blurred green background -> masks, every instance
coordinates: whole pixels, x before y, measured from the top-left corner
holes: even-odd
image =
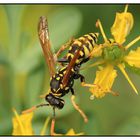
[[[39,18],[42,14],[48,18],[51,42],[53,50],[57,51],[60,46],[68,41],[72,37],[76,38],[90,32],[98,32],[95,26],[95,23],[99,17],[109,38],[110,36],[111,38],[110,29],[114,21],[116,12],[123,12],[125,5],[50,5],[6,5],[0,5],[0,105],[0,135],[11,135],[12,131],[12,119],[13,115],[12,108],[15,107],[19,114],[23,110],[24,110],[43,101],[39,96],[47,91],[49,87],[49,75],[48,68],[45,63],[41,48],[39,42],[37,32],[37,26]],[[122,74],[118,72],[118,76],[113,87],[113,90],[119,92],[120,96],[119,97],[115,97],[110,94],[101,99],[89,100],[90,94],[87,88],[81,87],[79,80],[76,81],[74,88],[76,92],[77,102],[87,115],[89,119],[89,123],[85,124],[82,118],[77,111],[75,111],[70,101],[71,93],[64,97],[66,103],[64,109],[56,112],[57,119],[55,128],[57,133],[66,133],[70,128],[74,128],[77,133],[83,131],[87,135],[140,135],[140,95],[136,95]],[[129,5],[129,11],[133,13],[134,19],[134,26],[130,34],[127,38],[126,44],[132,40],[137,36],[140,35],[140,5]],[[47,116],[52,114],[52,108],[40,108],[35,113],[33,121],[33,125],[36,135],[38,135],[42,127]],[[95,72],[97,68],[91,68],[80,72],[84,74],[88,83],[92,83],[95,77]],[[127,71],[140,93],[140,76],[133,73],[129,70]],[[134,48],[139,46],[140,42],[133,46]],[[93,59],[85,65],[93,63]],[[101,35],[98,41],[102,42]]]

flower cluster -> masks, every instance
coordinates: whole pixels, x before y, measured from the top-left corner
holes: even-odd
[[[93,83],[98,86],[89,89],[92,94],[91,99],[104,97],[107,93],[111,93],[114,95],[119,95],[111,90],[112,87],[116,77],[117,77],[117,71],[114,67],[118,67],[129,83],[137,95],[138,93],[138,92],[136,88],[130,79],[125,69],[127,63],[129,65],[132,67],[140,68],[140,47],[139,47],[135,50],[127,50],[135,43],[140,40],[140,36],[139,36],[132,41],[127,45],[123,45],[126,40],[127,35],[129,34],[133,26],[134,22],[133,16],[130,12],[126,11],[128,10],[128,5],[126,5],[124,12],[120,13],[116,13],[116,17],[114,22],[111,28],[111,33],[113,37],[114,38],[108,39],[106,36],[101,23],[100,20],[97,21],[96,26],[99,27],[104,40],[104,43],[99,45],[92,53],[93,57],[100,56],[101,58],[101,60],[90,66],[101,65],[98,67],[99,69],[96,73],[96,77]],[[96,56],[93,55],[96,53]]]
[[[28,136],[35,135],[36,135],[33,130],[32,122],[33,116],[34,115],[33,112],[28,113],[24,114],[18,115],[17,111],[14,108],[13,110],[15,117],[13,117],[13,130],[12,135],[16,136],[18,135],[22,136],[21,135],[25,136],[24,135]],[[58,134],[54,132],[52,133],[54,134],[46,134],[46,129],[50,126],[48,126],[50,119],[50,117],[47,117],[47,118],[42,129],[40,133],[40,135],[50,135],[61,136],[65,135],[68,136],[83,135],[83,133],[78,133],[76,134],[74,130],[72,128],[65,134]]]

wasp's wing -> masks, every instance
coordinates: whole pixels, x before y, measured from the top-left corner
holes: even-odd
[[[63,78],[62,83],[64,87],[67,85],[68,81],[72,71],[71,71],[75,64],[77,59],[79,58],[81,49],[83,48],[81,46],[80,49],[77,50],[74,56],[68,65],[67,70],[66,68],[66,72]]]
[[[42,47],[46,62],[48,64],[49,70],[51,76],[54,75],[55,71],[55,60],[53,54],[51,50],[51,46],[49,38],[49,34],[48,25],[46,17],[42,16],[41,16],[39,21],[38,28],[38,34],[41,46]]]

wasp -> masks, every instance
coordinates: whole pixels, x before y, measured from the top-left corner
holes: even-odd
[[[79,79],[81,80],[82,86],[92,87],[95,85],[85,83],[85,78],[84,76],[80,74],[80,68],[82,64],[87,62],[90,58],[90,54],[94,48],[97,42],[98,38],[98,33],[90,33],[83,36],[77,39],[73,39],[71,40],[66,44],[61,47],[55,55],[53,54],[51,50],[51,46],[49,36],[49,32],[47,20],[43,15],[40,19],[38,27],[38,34],[40,42],[45,58],[47,65],[48,65],[51,78],[50,79],[50,88],[48,92],[44,97],[47,103],[45,104],[40,104],[28,110],[24,111],[23,112],[23,113],[31,111],[39,107],[46,106],[51,106],[53,109],[53,115],[55,118],[55,109],[61,109],[63,108],[65,103],[62,97],[69,93],[71,90],[72,95],[71,100],[73,105],[77,111],[81,114],[84,119],[86,123],[88,119],[84,113],[75,102],[74,99],[75,98],[73,86],[74,84],[74,80]],[[68,53],[63,58],[59,59],[56,58],[67,48],[68,48]],[[60,63],[62,64],[60,69],[56,71],[55,68],[56,62]]]

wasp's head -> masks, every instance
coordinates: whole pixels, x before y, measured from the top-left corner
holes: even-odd
[[[47,94],[49,95],[46,95],[45,99],[50,105],[55,107],[59,109],[62,109],[64,106],[64,100],[61,99],[56,97],[51,93]]]

